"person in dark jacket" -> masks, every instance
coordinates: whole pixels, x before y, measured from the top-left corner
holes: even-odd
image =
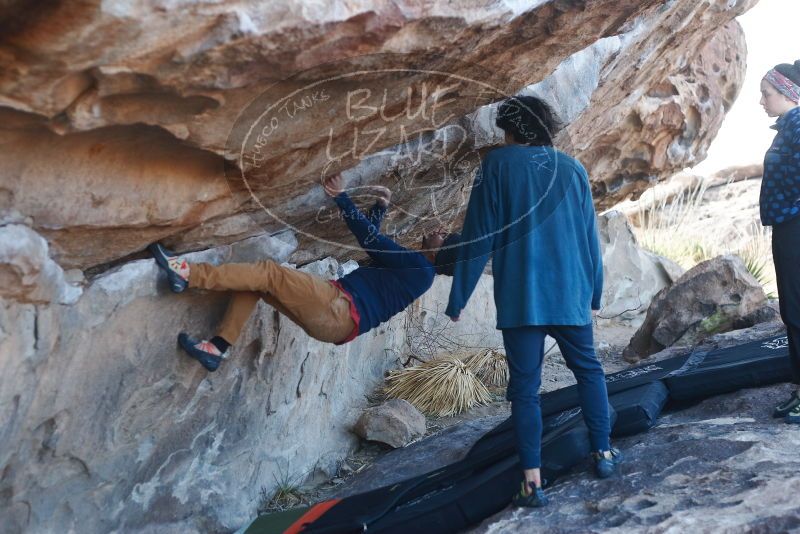
[[[761,81],[761,104],[769,117],[777,117],[777,123],[772,128],[778,131],[764,159],[764,170],[759,201],[761,222],[765,226],[772,226],[772,247],[781,316],[786,327],[794,384],[800,384],[800,106],[800,60],[792,64],[780,64],[769,71]],[[772,414],[776,417],[783,417],[787,423],[800,424],[800,390],[795,390],[787,401],[777,406]]]
[[[568,366],[576,376],[583,415],[590,433],[596,474],[604,478],[612,475],[622,455],[609,445],[610,421],[604,372],[594,350],[591,310],[600,309],[603,280],[603,268],[590,185],[587,174],[580,162],[554,148],[552,138],[558,125],[553,112],[541,99],[523,96],[509,99],[499,107],[496,123],[506,133],[506,145],[489,151],[484,157],[469,200],[446,314],[455,320],[459,318],[487,262],[491,256],[498,329],[502,331],[510,373],[507,397],[511,402],[512,415],[525,482],[514,500],[515,505],[537,507],[547,503],[540,476],[542,420],[538,392],[541,382],[545,336],[555,339]]]
[[[190,263],[157,244],[149,247],[160,267],[166,272],[173,292],[182,292],[188,287],[231,292],[232,296],[226,313],[216,335],[209,340],[197,340],[182,332],[178,338],[181,347],[210,371],[215,371],[226,356],[230,346],[235,343],[258,301],[262,299],[305,330],[308,335],[323,342],[343,344],[383,323],[407,307],[431,287],[435,274],[451,274],[457,233],[449,235],[439,231],[423,236],[420,252],[407,249],[380,233],[381,223],[388,207],[391,194],[387,188],[378,188],[377,201],[368,214],[361,213],[344,190],[344,181],[339,173],[326,179],[323,185],[327,194],[333,197],[349,229],[372,260],[370,266],[360,267],[336,281],[331,281],[267,260],[254,263],[232,263],[217,266],[205,263]]]

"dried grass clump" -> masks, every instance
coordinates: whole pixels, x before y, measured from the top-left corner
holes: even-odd
[[[387,397],[403,399],[411,403],[424,413],[436,416],[452,416],[463,412],[475,406],[488,404],[491,400],[491,395],[483,384],[467,366],[463,360],[453,356],[448,356],[432,360],[415,367],[390,372],[384,391]]]
[[[509,371],[506,356],[502,353],[493,349],[489,349],[474,353],[463,359],[468,369],[472,371],[485,386],[492,388],[501,388],[507,386],[509,378]]]

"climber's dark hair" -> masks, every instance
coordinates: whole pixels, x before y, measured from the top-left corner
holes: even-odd
[[[800,60],[794,62],[794,64],[783,63],[775,66],[774,69],[784,76],[792,80],[795,84],[800,85]]]
[[[454,268],[457,258],[458,245],[462,239],[460,233],[450,233],[444,240],[439,251],[436,254],[434,263],[436,274],[441,274],[449,276],[453,276]]]
[[[545,101],[533,96],[514,96],[506,100],[499,106],[496,121],[497,126],[513,136],[516,142],[529,145],[540,146],[552,146],[554,138],[562,126],[554,111]]]

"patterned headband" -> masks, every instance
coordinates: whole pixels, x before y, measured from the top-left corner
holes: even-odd
[[[791,100],[796,103],[800,102],[800,86],[776,70],[774,68],[768,72],[764,78],[780,92]]]

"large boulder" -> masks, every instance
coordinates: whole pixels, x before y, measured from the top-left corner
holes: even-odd
[[[639,247],[635,236],[625,215],[617,211],[611,211],[598,216],[598,227],[602,251],[604,271],[604,283],[601,309],[598,315],[604,319],[624,320],[635,326],[640,325],[654,297],[662,290],[671,286],[686,270],[668,259],[649,252]]]
[[[393,212],[393,226],[404,245],[417,241],[421,232],[444,220],[455,225],[481,152],[503,140],[493,126],[493,112],[474,113],[519,90],[542,94],[552,101],[568,126],[557,142],[586,164],[598,206],[611,205],[702,159],[743,80],[745,47],[742,31],[732,19],[750,7],[756,0],[675,1],[631,0],[492,2],[433,4],[378,2],[310,10],[300,0],[251,1],[167,10],[157,1],[143,1],[134,5],[66,3],[30,10],[13,1],[0,12],[0,54],[5,64],[0,80],[0,200],[50,241],[54,259],[66,268],[88,268],[125,258],[164,237],[181,250],[196,250],[294,226],[302,243],[292,260],[300,264],[330,256],[345,259],[340,230],[318,216],[323,195],[317,186],[322,174],[345,169],[354,187],[379,183],[393,188],[400,208]],[[280,134],[265,140],[256,163],[249,162],[242,132],[259,131],[259,116],[298,91],[296,102],[281,112]],[[427,105],[439,104],[437,114],[420,109],[421,95],[429,95]],[[355,102],[362,113],[353,116],[353,91],[370,99]],[[341,76],[352,71],[372,73],[357,79]]]
[[[82,293],[82,288],[69,282],[62,268],[50,258],[48,245],[45,239],[26,226],[17,224],[11,224],[0,227],[0,297],[28,303],[47,304],[51,303],[72,304],[76,302]]]
[[[381,385],[386,372],[405,362],[413,325],[429,321],[449,327],[442,332],[466,345],[473,339],[495,336],[491,277],[483,277],[462,320],[454,324],[436,310],[449,293],[449,278],[438,276],[433,288],[415,305],[378,328],[341,347],[318,342],[262,302],[227,360],[216,373],[209,373],[177,348],[176,337],[181,330],[197,335],[211,334],[225,309],[227,294],[191,290],[174,296],[151,258],[124,263],[89,280],[76,302],[66,305],[54,298],[64,285],[57,270],[52,287],[45,277],[35,291],[0,300],[0,469],[0,529],[4,532],[231,532],[255,515],[263,492],[271,493],[283,473],[301,481],[316,470],[331,474],[360,441],[349,431],[367,404],[365,398]],[[290,234],[263,236],[189,255],[189,261],[232,262],[269,258],[285,262],[297,244]],[[302,267],[320,276],[336,277],[350,268],[330,259]],[[5,235],[22,236],[14,250],[25,251],[28,243],[45,243],[33,231],[5,227]],[[10,272],[27,261],[24,257],[11,257]],[[37,265],[52,260],[36,255]]]
[[[411,403],[401,399],[392,399],[382,404],[368,408],[359,418],[354,428],[354,432],[365,440],[380,442],[393,448],[403,447],[425,434],[426,428],[426,421],[424,415],[417,410]]]
[[[450,280],[442,279],[407,311],[345,347],[319,344],[270,308],[261,304],[224,368],[210,376],[175,349],[176,332],[208,333],[224,311],[226,296],[209,293],[168,294],[144,248],[155,239],[207,261],[241,261],[271,257],[337,276],[345,259],[363,259],[317,182],[324,173],[343,170],[354,188],[380,183],[393,188],[395,203],[387,216],[386,229],[405,245],[417,244],[421,232],[444,223],[458,227],[480,155],[503,139],[492,123],[497,99],[521,90],[547,95],[569,126],[556,141],[589,168],[597,205],[612,204],[702,158],[743,79],[745,46],[741,30],[733,20],[756,1],[548,0],[453,3],[393,1],[307,4],[301,0],[181,2],[180,6],[145,0],[120,2],[0,2],[0,226],[11,226],[0,241],[3,284],[0,306],[0,522],[7,531],[223,532],[238,528],[255,512],[262,491],[271,493],[281,472],[302,476],[316,468],[331,471],[358,443],[349,431],[384,372],[439,344],[498,346],[489,276],[483,278],[460,322],[452,324],[442,315]],[[286,96],[279,136],[254,128],[259,157],[236,144],[272,104]],[[354,106],[366,115],[352,115],[352,92],[372,97]],[[343,79],[341,73],[370,72],[369,77]],[[325,91],[294,93],[325,82]]]
[[[749,271],[739,256],[725,255],[703,262],[688,271],[671,286],[660,291],[648,309],[645,320],[623,352],[623,357],[633,363],[673,345],[693,345],[714,334],[745,326],[749,317],[760,318],[760,309],[767,307],[767,300],[762,287]]]
[[[719,25],[718,30],[701,39],[689,29],[692,21],[707,20],[734,6],[745,8],[755,4],[740,2],[678,2],[658,7],[657,23],[660,27],[637,35],[635,47],[624,46],[614,58],[605,76],[614,76],[617,85],[601,84],[592,96],[592,102],[608,101],[608,107],[592,105],[571,124],[569,131],[574,150],[592,177],[593,193],[598,207],[610,207],[627,198],[635,198],[656,183],[704,159],[709,145],[704,140],[715,136],[727,111],[733,105],[743,81],[746,68],[746,48],[742,29],[735,21]],[[662,31],[670,35],[668,48],[658,45],[656,35]],[[641,61],[642,53],[659,55],[658,62]]]

